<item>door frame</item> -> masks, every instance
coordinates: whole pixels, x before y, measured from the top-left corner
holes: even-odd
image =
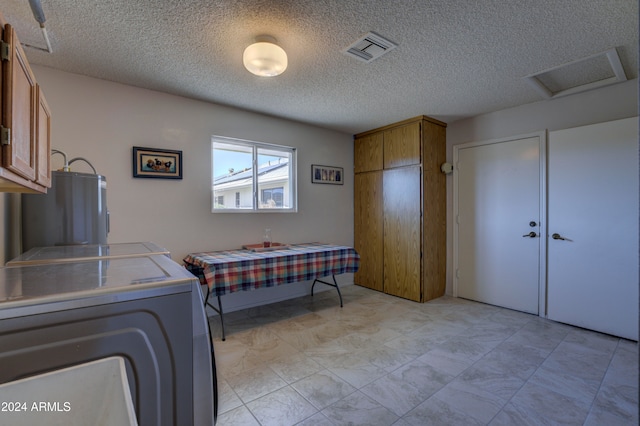
[[[539,149],[539,173],[540,177],[539,188],[540,209],[539,213],[540,221],[539,255],[538,270],[538,315],[546,318],[547,293],[546,289],[547,277],[547,244],[548,240],[547,231],[547,129],[541,131],[502,138],[471,142],[453,146],[453,215],[452,219],[453,229],[453,269],[452,273],[453,285],[453,297],[458,297],[458,290],[459,248],[460,244],[459,237],[458,208],[459,180],[457,171],[459,158],[459,150],[481,146],[508,142],[537,137]]]

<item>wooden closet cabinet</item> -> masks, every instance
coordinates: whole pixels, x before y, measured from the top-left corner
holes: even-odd
[[[354,169],[355,173],[374,171],[383,169],[383,133],[375,133],[355,139],[354,144]]]
[[[361,258],[359,271],[355,275],[355,283],[383,292],[383,261],[383,172],[379,170],[355,174],[354,179],[354,245]]]
[[[51,115],[43,95],[36,81],[15,31],[11,25],[7,24],[0,11],[0,50],[2,63],[0,74],[1,87],[0,94],[0,144],[0,192],[35,192],[45,193],[50,185],[50,129]]]
[[[446,187],[445,176],[440,170],[440,165],[445,162],[446,140],[446,124],[425,116],[419,116],[411,119],[355,135],[354,144],[354,168],[355,172],[354,189],[354,245],[361,258],[361,265],[354,278],[356,284],[415,301],[424,302],[444,295],[446,276]]]

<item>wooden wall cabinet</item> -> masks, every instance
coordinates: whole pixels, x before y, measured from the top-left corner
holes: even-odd
[[[51,114],[43,95],[36,81],[15,31],[13,27],[6,22],[0,12],[1,57],[2,61],[0,75],[1,84],[0,105],[0,144],[0,192],[28,192],[45,193],[50,184],[50,130]]]
[[[440,171],[440,165],[445,162],[446,146],[446,124],[425,116],[421,116],[356,135],[354,141],[354,168],[355,172],[354,189],[354,245],[361,257],[360,269],[355,275],[354,280],[356,284],[415,301],[424,302],[444,295],[446,283],[446,187],[445,175]]]
[[[51,115],[49,107],[38,84],[36,90],[37,107],[36,116],[36,139],[37,155],[36,159],[37,169],[36,183],[46,187],[51,187],[51,173],[50,164],[51,148],[50,144],[51,136]]]

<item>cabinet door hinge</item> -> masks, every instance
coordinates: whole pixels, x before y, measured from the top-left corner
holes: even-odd
[[[0,126],[0,144],[4,146],[5,145],[10,145],[11,141],[11,129],[3,126]]]
[[[10,52],[11,54],[10,47],[11,47],[9,43],[2,41],[0,41],[0,60],[6,61],[10,61]]]

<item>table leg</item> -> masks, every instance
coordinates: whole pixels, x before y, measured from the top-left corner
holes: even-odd
[[[205,309],[207,305],[208,306],[212,309],[219,314],[220,318],[222,333],[222,341],[225,341],[225,334],[223,317],[223,313],[220,296],[217,296],[218,302],[218,307],[213,306],[209,301],[209,297],[211,293],[209,288],[207,285],[207,293],[206,295],[204,305],[205,303]]]
[[[314,279],[311,290],[311,296],[313,296],[313,292],[316,281],[330,286],[335,287],[338,293],[340,301],[340,307],[343,307],[343,301],[341,293],[339,287],[335,278],[335,275],[332,275],[333,283],[331,283],[324,281],[320,279]]]
[[[225,341],[225,333],[223,317],[223,313],[222,309],[221,300],[220,296],[217,296],[219,309],[218,312],[220,317],[222,332],[222,341]]]

